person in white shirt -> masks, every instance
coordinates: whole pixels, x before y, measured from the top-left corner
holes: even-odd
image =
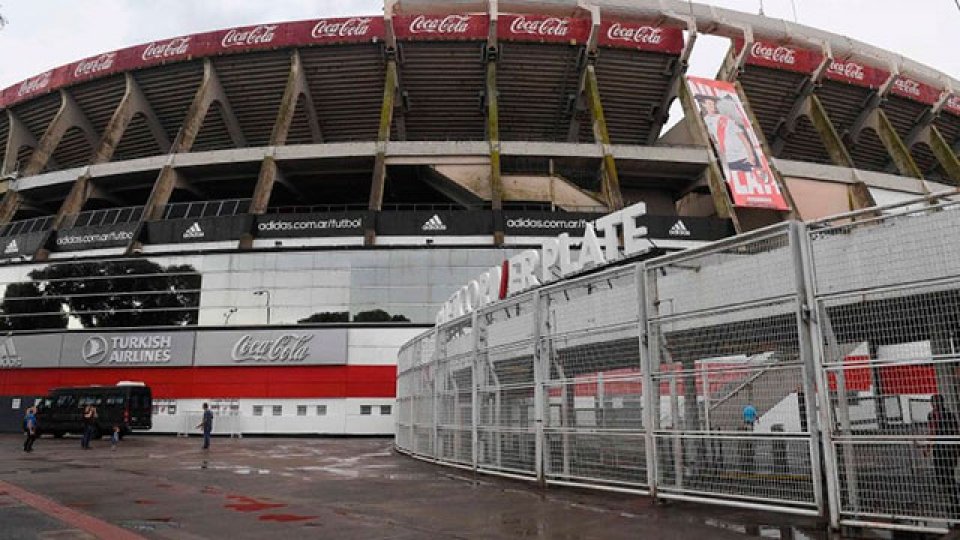
[[[720,106],[720,100],[714,96],[704,95],[698,95],[696,98],[700,104],[706,125],[717,146],[720,157],[731,171],[754,171],[759,165],[752,145],[743,128],[735,117],[721,110],[729,108]]]

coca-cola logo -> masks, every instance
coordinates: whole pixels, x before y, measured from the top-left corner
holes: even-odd
[[[551,17],[539,20],[533,19],[528,19],[523,16],[519,16],[512,21],[509,26],[511,33],[518,34],[530,34],[534,35],[564,37],[569,33],[569,21],[566,19]]]
[[[954,96],[949,97],[945,104],[946,108],[950,109],[959,115],[960,115],[960,96],[956,95],[952,95]]]
[[[112,67],[117,56],[117,52],[109,52],[94,58],[80,61],[77,65],[74,71],[74,77],[93,74],[108,70]]]
[[[828,71],[830,73],[854,80],[863,81],[865,78],[865,69],[863,65],[853,62],[831,61]]]
[[[625,26],[618,23],[614,23],[609,28],[607,32],[607,37],[612,40],[618,40],[637,43],[657,45],[661,43],[663,39],[663,32],[661,28],[648,26]]]
[[[901,93],[917,97],[921,97],[921,90],[920,83],[911,79],[901,78],[897,78],[894,83],[894,87]]]
[[[411,21],[409,28],[410,34],[422,34],[426,33],[435,34],[464,34],[468,32],[471,17],[466,15],[449,15],[442,18],[431,18],[423,15],[419,15]]]
[[[760,42],[756,42],[752,45],[751,54],[754,58],[760,58],[772,62],[785,65],[794,65],[796,62],[796,50],[785,46],[773,46]]]
[[[368,35],[370,31],[371,18],[350,18],[343,20],[320,20],[313,28],[311,32],[311,36],[316,39],[338,37],[363,37]]]
[[[191,37],[175,38],[167,42],[158,43],[154,42],[146,46],[141,58],[145,61],[153,59],[159,59],[186,54],[189,49]]]
[[[36,92],[47,88],[52,78],[52,71],[47,71],[23,82],[20,86],[17,93],[18,97]]]
[[[275,36],[275,31],[278,25],[258,25],[252,28],[240,29],[230,29],[224,36],[221,42],[222,48],[227,48],[239,46],[246,46],[271,43]]]
[[[313,335],[285,334],[273,339],[257,339],[250,335],[244,335],[236,342],[232,350],[232,359],[236,362],[272,362],[279,363],[302,362],[308,358],[310,354],[309,342],[313,339]]]

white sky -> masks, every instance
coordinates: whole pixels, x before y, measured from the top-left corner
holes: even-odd
[[[372,0],[16,0],[0,0],[0,12],[10,23],[0,31],[0,89],[49,69],[96,54],[158,39],[216,29],[270,22],[350,15],[376,15],[382,12],[383,1]],[[796,4],[800,23],[854,38],[896,52],[960,79],[960,11],[953,0],[794,0]],[[697,42],[690,75],[713,76],[726,49],[726,40],[704,39]],[[794,19],[790,0],[763,0],[766,16]],[[708,0],[710,4],[756,13],[761,0]]]

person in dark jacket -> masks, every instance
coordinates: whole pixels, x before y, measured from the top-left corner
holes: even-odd
[[[90,441],[93,437],[97,422],[98,416],[96,407],[92,405],[87,405],[84,410],[82,417],[83,425],[83,435],[81,441],[81,447],[84,449],[90,449]]]
[[[213,423],[213,414],[207,403],[203,403],[202,407],[203,411],[202,422],[196,426],[197,430],[202,428],[203,434],[203,444],[202,449],[206,450],[209,449]]]

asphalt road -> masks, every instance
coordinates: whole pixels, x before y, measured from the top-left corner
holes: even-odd
[[[540,489],[533,485],[425,463],[393,452],[391,439],[349,438],[292,439],[264,438],[214,439],[211,451],[201,451],[199,439],[151,436],[129,437],[113,452],[108,441],[95,441],[91,450],[82,451],[78,439],[40,439],[31,455],[21,452],[22,437],[0,434],[0,539],[149,538],[161,539],[332,538],[341,539],[512,538],[586,539],[687,538],[822,538],[811,522],[785,516],[690,504],[656,505],[645,497],[560,488]]]

